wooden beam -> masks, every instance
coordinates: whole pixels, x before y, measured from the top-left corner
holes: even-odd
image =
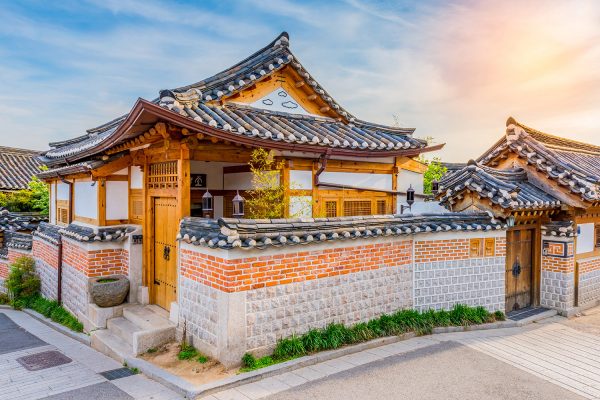
[[[106,226],[106,181],[104,178],[100,178],[97,182],[98,188],[97,192],[98,200],[98,226]]]

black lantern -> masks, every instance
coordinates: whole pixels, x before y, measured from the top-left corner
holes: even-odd
[[[433,180],[432,183],[432,193],[435,197],[438,194],[439,190],[439,182],[437,180]]]
[[[245,199],[241,196],[240,195],[238,190],[237,193],[232,202],[233,204],[233,214],[232,212],[233,217],[243,217],[245,212],[244,207]]]
[[[407,199],[407,203],[409,206],[410,208],[415,201],[415,191],[412,187],[412,185],[410,185],[406,193]]]
[[[202,197],[202,211],[205,217],[207,217],[210,215],[206,215],[212,213],[213,209],[213,197],[207,189],[205,193]]]

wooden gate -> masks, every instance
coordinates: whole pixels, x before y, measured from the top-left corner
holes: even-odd
[[[153,231],[154,235],[153,248],[153,266],[154,270],[153,293],[154,303],[169,311],[172,302],[177,300],[176,292],[177,282],[177,253],[176,238],[178,229],[177,206],[176,198],[164,197],[155,197],[153,200]]]
[[[533,246],[534,230],[528,229],[526,230],[513,230],[507,232],[506,276],[506,312],[508,312],[532,306],[533,259]]]

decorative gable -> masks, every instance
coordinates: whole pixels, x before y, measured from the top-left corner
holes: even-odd
[[[308,115],[313,115],[300,105],[300,102],[289,93],[283,87],[279,87],[274,90],[260,99],[249,104],[248,105],[252,107],[266,110],[290,113]]]

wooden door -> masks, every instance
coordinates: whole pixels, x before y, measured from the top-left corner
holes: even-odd
[[[506,312],[512,311],[528,307],[532,305],[533,258],[533,246],[534,230],[515,230],[507,232],[506,279]]]
[[[153,229],[154,235],[153,250],[154,254],[153,256],[154,280],[153,285],[154,303],[167,310],[169,310],[172,301],[176,301],[177,273],[177,254],[176,239],[179,221],[176,215],[177,209],[177,202],[175,198],[163,197],[153,198]]]

